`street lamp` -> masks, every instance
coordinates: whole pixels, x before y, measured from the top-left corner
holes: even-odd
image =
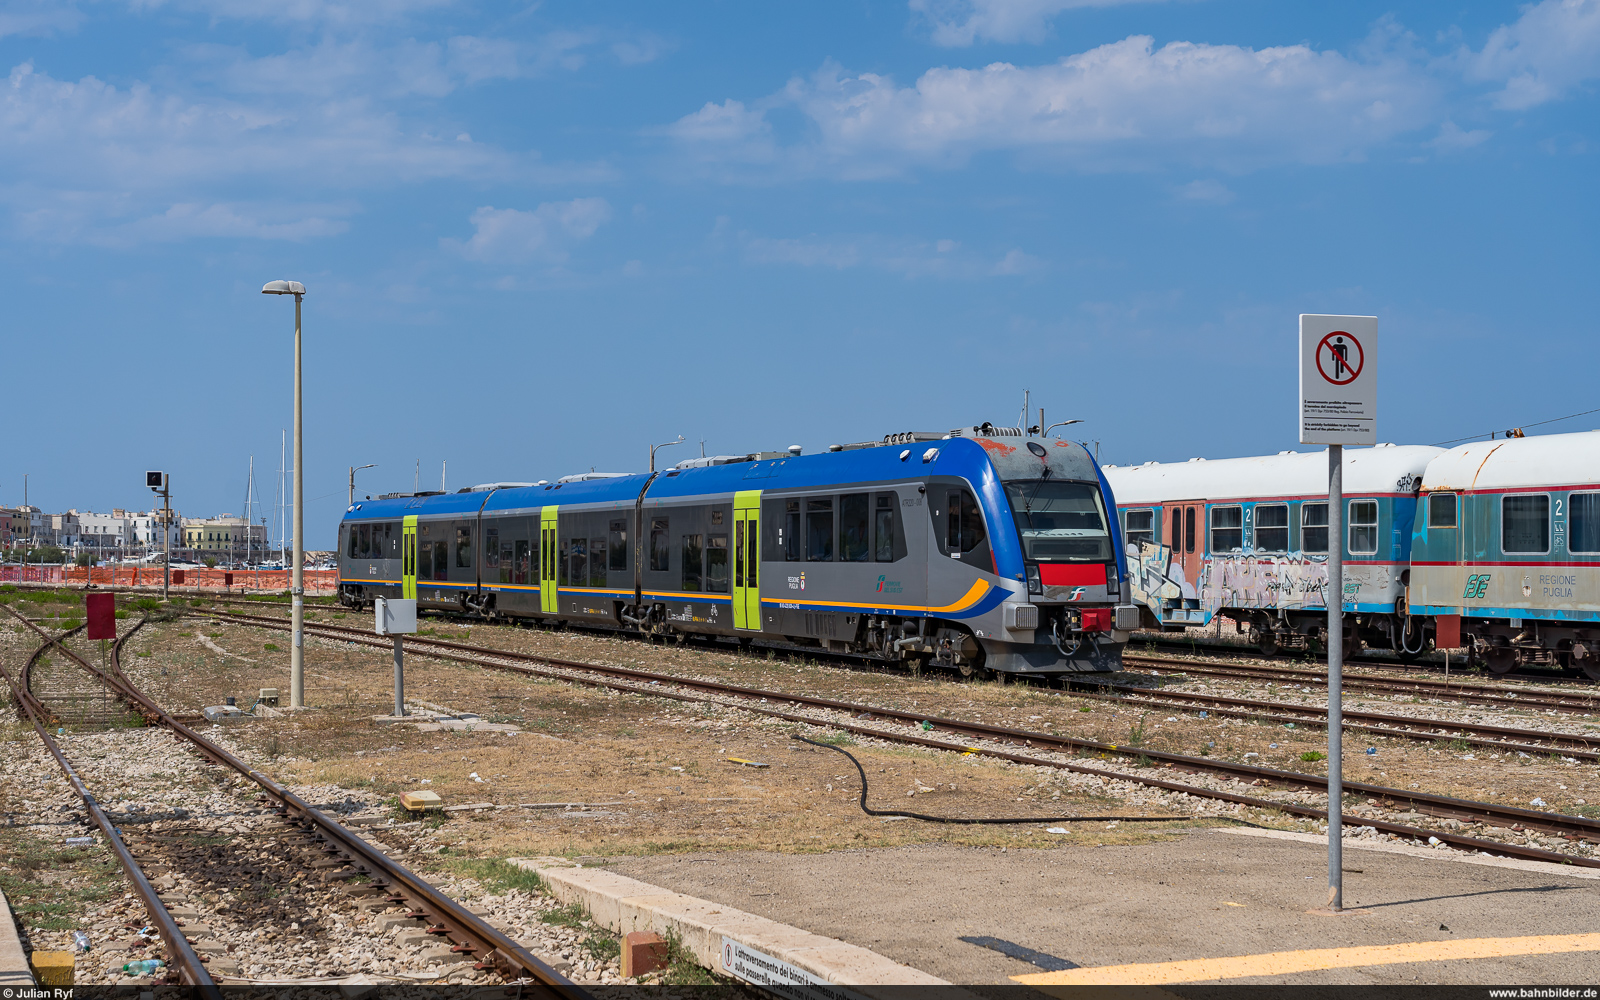
[[[302,386],[302,361],[301,308],[305,287],[298,281],[276,280],[263,285],[262,294],[293,295],[295,302],[295,319],[293,413],[294,441],[292,607],[292,626],[290,708],[295,709],[304,708],[304,673],[303,650],[304,599],[303,498]]]
[[[675,441],[650,446],[650,457],[649,472],[655,473],[655,454],[657,449],[674,445],[685,442],[685,438],[680,434]]]
[[[370,464],[359,467],[350,467],[349,478],[349,500],[347,505],[353,505],[354,477],[354,472],[377,467],[376,464]]]
[[[1065,426],[1082,422],[1082,418],[1054,423],[1047,428],[1040,435],[1040,437],[1046,437],[1050,431],[1058,427]]]

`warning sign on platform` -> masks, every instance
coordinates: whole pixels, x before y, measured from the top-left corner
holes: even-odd
[[[758,986],[786,1000],[867,1000],[861,994],[828,982],[805,970],[724,936],[722,955],[722,971],[736,978]]]
[[[1304,314],[1300,315],[1300,441],[1305,444],[1376,445],[1376,385],[1375,362],[1377,334],[1377,317]]]

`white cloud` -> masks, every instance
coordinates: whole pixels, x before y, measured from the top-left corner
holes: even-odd
[[[942,46],[965,47],[979,40],[1010,43],[1043,41],[1049,34],[1051,20],[1063,11],[1076,8],[1107,7],[1155,0],[909,0],[909,7],[931,26],[931,41]]]
[[[1452,121],[1446,121],[1441,127],[1438,134],[1429,144],[1441,152],[1453,152],[1468,149],[1479,145],[1492,136],[1492,131],[1482,129],[1463,130]]]
[[[1238,171],[1275,163],[1326,163],[1360,159],[1371,146],[1430,123],[1440,87],[1403,59],[1361,61],[1299,45],[1262,49],[1178,42],[1155,48],[1150,37],[1136,36],[1038,67],[996,63],[977,69],[940,67],[926,71],[910,88],[871,72],[851,76],[832,64],[751,109],[735,100],[706,106],[674,124],[672,133],[727,161],[780,161],[791,171],[829,164],[849,176],[894,174],[913,162],[956,165],[982,150],[1017,150],[1038,161],[1089,169],[1140,168],[1171,160]],[[773,151],[766,110],[786,103],[807,115],[819,136],[814,145]]]
[[[799,238],[774,238],[740,234],[739,247],[742,262],[757,265],[781,265],[838,270],[866,267],[898,274],[908,278],[970,279],[1033,273],[1044,268],[1042,261],[1018,249],[1012,249],[998,258],[960,251],[960,243],[944,238],[933,242],[892,239],[874,235],[810,236]]]
[[[1178,191],[1179,197],[1186,200],[1217,204],[1227,204],[1232,202],[1236,197],[1233,191],[1215,179],[1198,179],[1180,187]]]
[[[75,4],[69,0],[7,0],[0,8],[0,38],[11,36],[38,36],[72,31],[82,23],[84,16]]]
[[[569,244],[591,237],[612,215],[611,205],[603,198],[581,198],[568,201],[542,203],[534,210],[499,209],[489,206],[479,207],[469,218],[477,232],[465,242],[452,239],[441,240],[441,245],[471,259],[480,261],[565,260]]]
[[[1580,84],[1600,78],[1600,0],[1546,0],[1526,8],[1517,22],[1499,27],[1491,34],[1481,52],[1467,55],[1468,71],[1478,79],[1503,83],[1504,89],[1494,96],[1496,106],[1517,111],[1555,99]]]
[[[266,3],[255,0],[130,0],[129,7],[135,11],[171,11],[197,13],[218,20],[270,21],[328,26],[362,26],[376,24],[390,24],[412,13],[449,6],[452,0],[276,0]]]

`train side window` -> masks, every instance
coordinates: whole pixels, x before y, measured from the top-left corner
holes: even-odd
[[[471,568],[473,564],[472,559],[472,546],[471,529],[467,527],[457,527],[456,532],[456,567],[461,568]]]
[[[1145,544],[1154,544],[1155,540],[1154,525],[1154,509],[1140,509],[1126,511],[1125,528],[1126,543],[1138,546]]]
[[[880,562],[895,562],[897,498],[896,494],[878,494],[875,501],[874,520],[874,560]]]
[[[1432,528],[1454,528],[1458,526],[1458,499],[1455,493],[1432,493],[1428,499],[1428,516],[1427,527]]]
[[[569,541],[562,541],[559,546],[559,550],[557,566],[557,580],[558,586],[568,586],[570,581],[569,571],[570,545]]]
[[[801,524],[800,501],[793,500],[785,502],[784,520],[779,529],[780,533],[779,541],[786,561],[800,561],[802,557]]]
[[[725,534],[710,534],[706,540],[705,561],[705,591],[716,593],[729,593],[728,545],[729,536]]]
[[[651,524],[650,553],[650,569],[654,572],[666,572],[670,570],[670,556],[669,523],[667,519],[652,519]]]
[[[813,498],[806,501],[806,557],[807,561],[833,561],[834,528],[833,503],[831,498]]]
[[[1184,508],[1184,538],[1185,542],[1184,551],[1188,553],[1196,552],[1196,508],[1191,506]]]
[[[570,539],[570,577],[573,586],[578,587],[588,586],[587,540],[581,538]]]
[[[499,556],[499,528],[484,528],[484,569],[498,569],[501,564]]]
[[[1306,553],[1326,553],[1328,549],[1328,506],[1326,502],[1304,502],[1301,507],[1301,527],[1302,541],[1301,550]]]
[[[520,539],[515,541],[514,554],[514,569],[512,582],[517,585],[527,585],[529,581],[529,572],[531,560],[531,545],[529,540]]]
[[[945,526],[945,548],[948,554],[955,555],[970,552],[983,542],[986,536],[981,512],[971,493],[963,489],[948,491],[946,495]]]
[[[589,541],[589,587],[605,587],[607,583],[608,555],[608,544],[606,538],[596,538]]]
[[[1570,552],[1578,554],[1600,554],[1600,493],[1572,493],[1568,499],[1568,519],[1569,523],[1568,548]]]
[[[1287,504],[1259,504],[1254,508],[1255,520],[1255,534],[1253,547],[1255,552],[1280,553],[1287,552],[1289,547],[1289,525]]]
[[[499,578],[500,583],[507,584],[512,582],[514,562],[513,549],[513,543],[508,540],[500,543]]]
[[[843,495],[840,499],[839,554],[840,561],[852,562],[868,561],[871,550],[870,543],[869,495],[865,493]]]
[[[420,580],[431,580],[433,576],[432,572],[431,543],[422,540],[418,545],[418,551],[416,557],[417,564],[414,568],[414,575]]]
[[[703,552],[703,536],[699,534],[687,534],[682,537],[683,547],[682,574],[682,591],[697,592],[702,591],[703,574],[702,570]]]
[[[1376,501],[1350,501],[1348,509],[1349,513],[1348,547],[1351,554],[1375,554],[1378,550],[1378,505]]]
[[[615,571],[625,571],[627,567],[627,529],[625,520],[620,519],[609,522],[609,569]]]
[[[351,525],[348,528],[348,547],[347,551],[348,557],[353,559],[358,557],[359,535],[359,526]]]
[[[722,526],[724,522],[726,508],[722,507],[712,507],[710,514],[710,523],[714,526]]]
[[[1232,553],[1241,551],[1243,546],[1242,517],[1242,507],[1237,505],[1213,506],[1210,511],[1210,551],[1214,554]]]
[[[433,542],[433,556],[434,572],[433,579],[440,581],[448,580],[449,547],[447,541],[440,539]]]
[[[1545,493],[1502,496],[1502,551],[1506,553],[1541,554],[1548,552],[1550,535],[1549,498]]]

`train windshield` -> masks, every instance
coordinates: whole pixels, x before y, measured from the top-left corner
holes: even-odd
[[[1101,494],[1097,484],[1048,479],[1008,481],[1004,484],[1027,560],[1037,562],[1104,562],[1111,559],[1111,543]]]

